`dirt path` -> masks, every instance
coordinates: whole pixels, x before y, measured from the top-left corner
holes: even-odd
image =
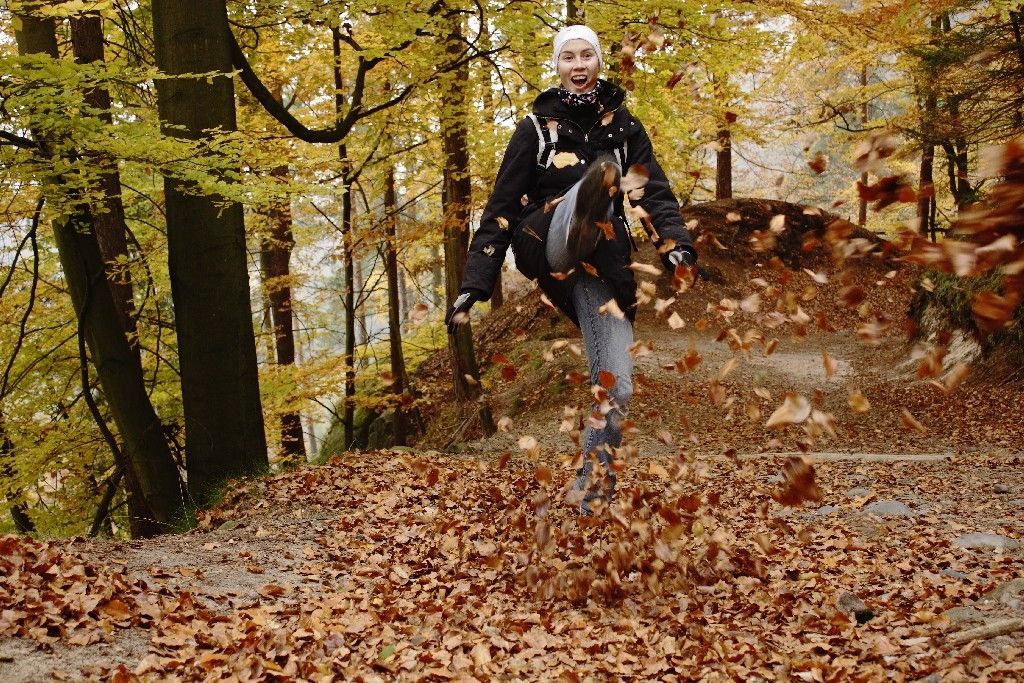
[[[736,352],[709,332],[700,333],[691,327],[676,331],[647,317],[638,322],[635,339],[650,342],[651,352],[635,359],[634,397],[629,414],[638,427],[632,439],[644,455],[669,456],[683,448],[702,456],[712,456],[733,448],[740,453],[773,452],[801,452],[802,431],[791,428],[782,433],[764,428],[764,423],[789,391],[807,397],[814,407],[833,416],[836,436],[821,435],[811,449],[824,452],[901,454],[1017,452],[1024,439],[1024,397],[1016,386],[967,381],[950,396],[916,375],[919,362],[911,345],[899,337],[889,337],[877,346],[863,344],[851,332],[817,333],[797,339],[780,332],[778,346],[767,356],[763,344],[753,343],[748,351]],[[547,447],[569,451],[575,446],[560,429],[565,406],[582,411],[588,406],[589,386],[566,382],[567,373],[586,373],[585,360],[562,348],[553,361],[537,364],[544,351],[561,341],[580,344],[573,336],[521,343],[510,357],[522,369],[511,383],[494,374],[489,398],[496,414],[513,418],[511,432],[465,445],[471,450],[515,449],[519,435],[530,434]],[[680,373],[677,364],[695,349],[701,361],[691,372]],[[711,385],[732,358],[737,364],[718,383],[724,391],[716,398],[710,394]],[[860,414],[850,408],[850,395],[860,391],[870,407]],[[922,424],[924,434],[908,426],[904,409]],[[834,363],[831,378],[825,374],[824,354]],[[672,435],[672,443],[664,443],[655,436],[658,431]],[[739,324],[740,336],[751,327]]]

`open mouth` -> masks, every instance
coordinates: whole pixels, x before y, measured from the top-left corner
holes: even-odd
[[[578,87],[582,87],[586,85],[588,81],[588,78],[586,74],[582,75],[572,76],[571,80],[574,85]]]

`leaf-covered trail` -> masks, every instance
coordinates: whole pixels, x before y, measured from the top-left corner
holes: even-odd
[[[968,628],[1023,618],[1024,562],[1019,521],[1024,513],[1024,459],[1002,447],[1019,442],[1020,395],[1010,387],[965,383],[950,397],[914,376],[916,366],[896,344],[869,347],[840,334],[785,341],[769,356],[760,345],[738,354],[708,333],[694,337],[699,362],[682,374],[674,363],[690,352],[690,334],[640,321],[637,338],[651,341],[651,353],[638,356],[633,442],[640,448],[620,476],[620,494],[610,516],[579,518],[565,501],[573,445],[560,428],[563,403],[585,403],[588,388],[559,381],[583,363],[566,352],[490,392],[497,407],[519,396],[532,411],[516,413],[510,430],[457,455],[405,450],[352,453],[327,465],[241,485],[190,534],[141,542],[34,542],[5,538],[0,583],[0,680],[92,679],[273,679],[348,680],[517,678],[711,680],[1018,680],[1024,667],[1024,628],[976,642],[953,643]],[[818,435],[813,449],[821,502],[800,508],[783,507],[772,499],[786,483],[778,473],[807,433],[792,426],[776,433],[763,427],[787,390],[808,396],[815,408],[834,414],[836,436]],[[870,400],[870,411],[855,414],[847,404],[854,388]],[[926,436],[910,430],[901,416],[904,407],[927,426]],[[849,605],[856,595],[873,618],[859,625]],[[523,434],[540,441],[533,455],[517,447]],[[550,342],[525,342],[523,350],[540,355]],[[835,362],[827,377],[822,350]]]
[[[5,680],[44,680],[57,673],[106,679],[211,677],[340,679],[541,677],[739,680],[835,680],[920,679],[939,672],[955,680],[1020,677],[1024,631],[973,644],[951,646],[950,634],[974,624],[1021,614],[1021,585],[1006,584],[1024,571],[1022,550],[961,549],[953,542],[967,531],[1017,535],[1024,504],[1020,491],[993,494],[1000,482],[1022,480],[1019,458],[954,459],[935,462],[826,462],[818,465],[824,508],[793,511],[769,502],[778,461],[705,462],[681,479],[669,461],[627,471],[622,490],[678,496],[681,510],[695,510],[683,534],[665,546],[666,520],[634,515],[626,530],[619,522],[582,520],[556,501],[541,524],[522,501],[538,497],[547,485],[544,466],[554,472],[553,492],[567,476],[547,454],[536,464],[518,456],[509,460],[376,451],[239,488],[229,506],[205,518],[203,527],[185,536],[143,542],[30,544],[5,540],[3,595],[2,632],[23,631],[0,641],[0,676]],[[862,626],[836,607],[845,590],[860,596],[876,616]],[[908,511],[869,511],[881,498],[906,504]],[[582,545],[607,548],[607,564],[594,563]],[[575,582],[589,564],[590,600]],[[997,601],[981,598],[1000,585],[1005,595]],[[962,608],[954,621],[939,616],[950,608]],[[653,572],[650,562],[661,557],[669,566]]]

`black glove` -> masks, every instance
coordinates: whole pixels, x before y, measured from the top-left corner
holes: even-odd
[[[467,322],[470,309],[477,300],[477,297],[471,292],[462,292],[448,310],[445,319],[449,334],[456,334],[459,325]]]
[[[684,248],[676,248],[663,254],[663,262],[667,270],[673,273],[678,265],[683,265],[688,267],[692,267],[696,265],[696,257],[694,253]]]

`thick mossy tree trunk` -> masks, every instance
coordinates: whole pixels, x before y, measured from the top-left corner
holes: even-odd
[[[199,505],[211,504],[225,479],[267,471],[268,461],[258,382],[256,349],[252,322],[242,205],[203,193],[189,180],[168,175],[165,179],[169,264],[181,369],[189,492]],[[237,130],[232,72],[229,28],[224,0],[154,0],[152,7],[157,66],[168,78],[157,79],[158,108],[165,134],[195,140],[211,137],[213,129],[228,132]]]
[[[162,426],[147,395],[138,358],[123,329],[116,302],[107,282],[106,272],[90,207],[72,197],[59,197],[67,183],[57,175],[45,180],[44,187],[55,196],[55,203],[68,207],[53,223],[55,243],[69,293],[112,416],[124,442],[125,462],[119,463],[129,474],[130,495],[138,498],[132,510],[131,529],[133,534],[146,536],[171,530],[185,520],[185,503],[177,470],[164,436]],[[58,59],[54,20],[30,14],[34,6],[26,3],[18,17],[17,44],[21,55],[43,55]],[[35,124],[33,133],[43,159],[64,140],[51,140],[44,127]],[[65,145],[61,145],[69,156],[75,154]]]
[[[441,129],[444,159],[442,198],[445,263],[445,286],[448,306],[452,304],[459,295],[469,241],[471,186],[468,148],[467,105],[468,65],[464,64],[442,79]],[[479,374],[473,347],[471,324],[458,325],[458,331],[448,337],[452,358],[454,391],[457,401],[480,400]],[[453,10],[449,18],[450,33],[446,42],[446,50],[450,61],[455,62],[463,48],[462,18]],[[480,401],[479,414],[484,433],[490,434],[497,430],[487,403]]]

